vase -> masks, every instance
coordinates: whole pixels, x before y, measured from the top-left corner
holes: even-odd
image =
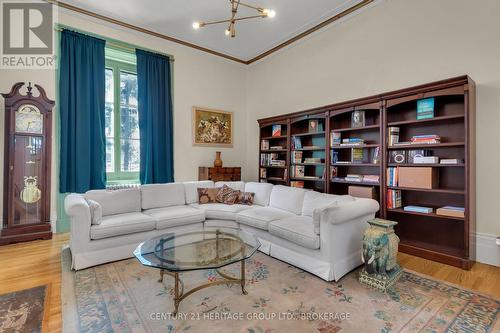
[[[214,167],[221,167],[223,166],[223,162],[221,158],[221,152],[216,152],[216,157],[214,161]]]

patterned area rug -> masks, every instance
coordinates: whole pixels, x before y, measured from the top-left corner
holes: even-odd
[[[159,270],[143,267],[135,258],[99,266],[74,273],[69,270],[69,261],[67,252],[64,261],[63,290],[74,288],[74,295],[63,295],[63,312],[66,332],[222,332],[241,332],[256,333],[279,332],[320,332],[324,333],[347,332],[500,332],[499,321],[500,301],[484,295],[462,289],[406,271],[399,282],[385,294],[366,288],[357,281],[358,271],[352,272],[337,282],[329,283],[299,269],[260,253],[255,254],[247,263],[248,295],[242,295],[239,286],[218,285],[196,292],[181,302],[177,319],[171,317],[170,313],[173,309],[173,278],[166,276],[163,284],[158,282]],[[195,271],[181,274],[187,288],[219,278],[215,271]],[[236,264],[225,268],[225,272],[237,275],[240,267]]]
[[[0,332],[5,333],[22,333],[26,332],[35,333],[42,331],[42,323],[44,315],[44,306],[46,294],[46,286],[41,286],[32,288],[0,295]]]

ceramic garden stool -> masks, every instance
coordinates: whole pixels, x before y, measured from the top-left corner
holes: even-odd
[[[362,257],[364,264],[359,276],[359,281],[364,284],[383,292],[394,284],[402,275],[403,271],[397,262],[397,258],[399,238],[394,231],[394,227],[398,222],[375,218],[368,221],[370,227],[365,231],[363,239],[363,248]]]

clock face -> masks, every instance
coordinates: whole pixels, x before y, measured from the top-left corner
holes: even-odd
[[[43,134],[43,116],[40,111],[36,106],[29,104],[23,104],[15,113],[15,132],[21,132],[37,134]]]

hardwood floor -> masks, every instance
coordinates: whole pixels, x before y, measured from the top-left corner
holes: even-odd
[[[43,240],[4,246],[0,247],[0,294],[29,288],[41,285],[49,285],[44,326],[44,332],[61,332],[62,323],[61,308],[61,264],[60,257],[61,247],[69,242],[69,234],[55,234],[52,240]],[[498,285],[500,278],[500,268],[479,263],[476,263],[469,272],[458,268],[441,264],[409,255],[400,253],[398,257],[400,264],[405,268],[470,289],[495,296],[500,299],[500,289]]]

